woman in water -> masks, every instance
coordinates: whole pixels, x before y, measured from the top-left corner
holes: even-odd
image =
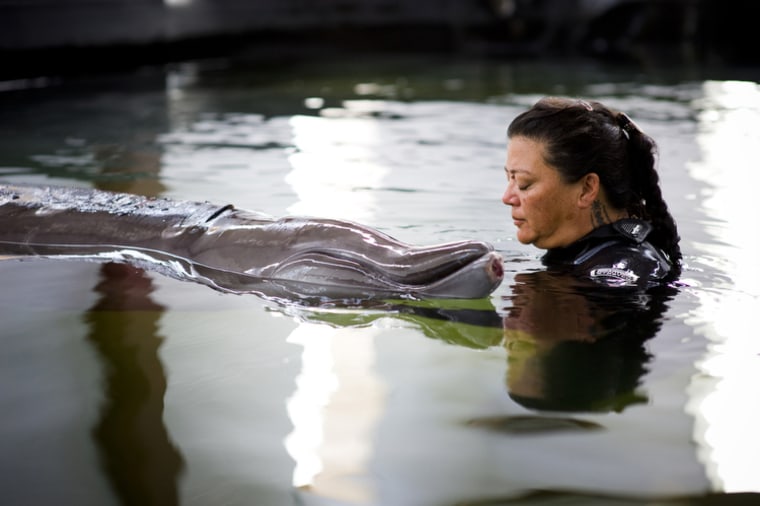
[[[547,267],[567,272],[610,286],[647,286],[675,279],[680,272],[681,255],[676,224],[662,196],[655,166],[656,144],[623,113],[612,110],[597,102],[551,97],[547,97],[516,117],[509,126],[506,170],[508,184],[501,200],[510,207],[519,242],[548,250],[541,260]]]

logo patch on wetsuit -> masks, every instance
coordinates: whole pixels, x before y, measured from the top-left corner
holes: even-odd
[[[629,270],[611,267],[609,268],[598,268],[590,271],[590,276],[593,278],[603,278],[621,283],[635,283],[640,277]]]

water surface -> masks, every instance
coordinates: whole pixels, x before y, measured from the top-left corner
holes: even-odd
[[[63,184],[224,203],[276,215],[301,214],[354,219],[417,245],[472,238],[491,241],[505,257],[506,280],[491,298],[473,302],[388,303],[380,306],[306,308],[250,296],[227,294],[129,266],[48,259],[6,259],[0,263],[1,360],[0,493],[7,504],[312,504],[433,505],[476,504],[648,504],[690,496],[695,503],[718,504],[759,490],[760,407],[756,396],[760,351],[750,319],[759,306],[758,270],[753,256],[759,245],[750,207],[759,181],[754,162],[760,116],[760,90],[751,77],[701,71],[448,60],[423,56],[240,67],[224,61],[189,63],[127,75],[49,82],[47,87],[0,92],[0,181]],[[506,208],[501,203],[506,124],[540,96],[551,93],[589,96],[624,110],[659,143],[662,188],[679,225],[686,266],[679,288],[634,298],[612,298],[578,289],[541,272],[538,250],[516,243]]]

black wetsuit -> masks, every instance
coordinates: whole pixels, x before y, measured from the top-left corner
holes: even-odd
[[[665,280],[672,274],[673,267],[665,254],[645,240],[653,228],[650,223],[637,219],[624,219],[611,224],[599,227],[569,246],[550,250],[542,257],[542,261],[548,268],[568,272],[606,286],[616,286],[647,287]]]

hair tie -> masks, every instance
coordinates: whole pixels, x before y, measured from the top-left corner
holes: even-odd
[[[623,134],[625,135],[626,139],[630,140],[630,134],[634,132],[641,132],[637,125],[632,121],[628,115],[620,111],[617,116],[617,122],[620,127]]]

